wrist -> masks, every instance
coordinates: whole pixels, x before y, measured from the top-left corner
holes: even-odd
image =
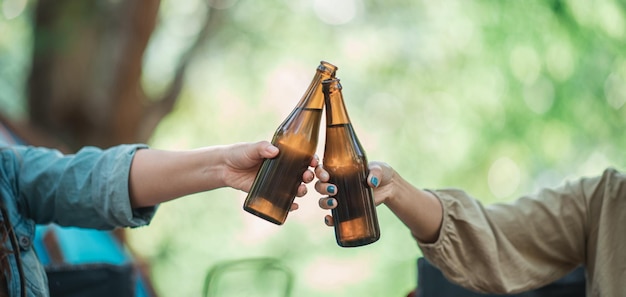
[[[395,173],[393,177],[385,187],[389,187],[388,191],[389,195],[384,198],[383,202],[411,231],[414,237],[420,240],[420,242],[432,242],[436,240],[442,223],[443,209],[439,199],[431,192],[417,188]]]
[[[398,205],[402,203],[401,200],[405,197],[408,192],[413,186],[408,183],[399,175],[393,170],[391,177],[388,182],[385,186],[388,190],[382,202],[389,207],[393,207],[394,205]]]
[[[204,191],[223,187],[227,186],[225,174],[226,170],[225,154],[228,152],[225,146],[215,146],[213,147],[202,149],[201,160],[198,164],[202,164],[200,170],[201,179],[204,181],[205,187]]]

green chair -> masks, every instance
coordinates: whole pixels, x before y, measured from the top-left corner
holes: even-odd
[[[205,279],[202,297],[212,297],[216,296],[223,297],[255,297],[259,296],[268,297],[287,297],[291,296],[294,280],[294,273],[278,259],[274,258],[251,258],[221,262],[215,265],[209,270]]]

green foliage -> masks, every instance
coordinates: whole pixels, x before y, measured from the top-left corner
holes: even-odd
[[[298,102],[320,59],[338,65],[348,110],[369,159],[385,161],[418,187],[461,187],[486,203],[510,201],[518,196],[583,175],[599,174],[607,165],[626,170],[626,137],[622,137],[626,115],[626,18],[624,2],[611,0],[591,1],[401,1],[352,0],[334,4],[331,0],[268,1],[220,1],[227,5],[223,26],[211,37],[189,72],[186,88],[175,111],[161,123],[150,144],[159,148],[187,148],[244,141],[269,140],[280,122]],[[133,246],[152,261],[156,288],[166,296],[199,296],[205,272],[219,261],[257,257],[280,257],[296,274],[295,296],[404,296],[416,286],[415,261],[420,252],[405,226],[384,206],[378,207],[383,238],[369,246],[346,250],[335,245],[333,231],[322,224],[325,212],[319,209],[312,185],[307,196],[300,200],[301,210],[291,213],[284,226],[273,226],[241,210],[244,194],[226,189],[205,193],[163,205],[150,227],[131,231]],[[161,25],[154,36],[146,60],[146,84],[155,90],[168,81],[168,68],[189,43],[204,8],[201,0],[172,1],[163,1]],[[9,108],[7,96],[21,87],[3,65],[26,67],[24,63],[7,57],[19,57],[28,45],[8,52],[9,42],[21,42],[21,38],[0,33],[0,47],[3,52],[0,82],[3,108]],[[20,27],[11,20],[0,19],[0,32],[10,32],[2,26]],[[323,140],[317,154],[323,155]]]
[[[23,116],[26,112],[26,100],[25,87],[30,67],[32,37],[31,28],[31,20],[28,14],[29,10],[27,1],[10,1],[0,1],[0,108],[4,115],[16,118]]]

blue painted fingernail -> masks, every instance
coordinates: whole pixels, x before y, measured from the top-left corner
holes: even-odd
[[[371,180],[372,185],[375,187],[377,187],[379,182],[377,177],[372,177]]]
[[[335,187],[331,185],[330,184],[327,188],[327,192],[332,193],[336,192],[335,191]]]
[[[333,199],[328,199],[327,202],[328,207],[329,206],[333,206],[334,202],[333,203]]]
[[[324,218],[325,224],[329,224],[329,222],[328,217],[326,217]]]

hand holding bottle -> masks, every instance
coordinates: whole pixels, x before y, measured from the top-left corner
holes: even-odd
[[[259,168],[264,159],[272,159],[279,155],[279,149],[267,141],[261,141],[253,144],[237,144],[233,145],[227,150],[225,150],[225,158],[226,162],[222,174],[219,178],[224,181],[227,186],[247,192],[249,192]],[[307,189],[304,183],[310,183],[314,178],[314,174],[312,170],[308,169],[302,175],[302,179],[297,191],[296,196],[301,197],[307,193]],[[309,167],[316,167],[318,164],[318,157],[314,156],[310,161]],[[294,210],[298,208],[298,203],[292,203],[290,210]]]
[[[411,231],[414,237],[424,243],[429,243],[437,240],[443,219],[443,208],[438,198],[428,191],[417,188],[407,181],[387,163],[374,161],[369,163],[369,173],[367,179],[368,185],[373,188],[374,201],[376,205],[385,204]],[[330,196],[320,198],[319,204],[322,209],[334,209],[337,205],[337,201],[333,197],[343,189],[329,182],[331,176],[320,163],[314,170],[318,180],[315,185],[315,190],[321,194]],[[327,215],[324,220],[328,226],[334,226],[333,216]]]
[[[392,197],[393,188],[392,181],[396,173],[388,164],[383,162],[374,161],[369,163],[369,174],[367,178],[368,187],[369,185],[373,190],[375,206],[379,205]],[[337,201],[333,197],[340,191],[335,184],[329,183],[330,177],[329,173],[324,169],[323,164],[319,163],[315,168],[315,175],[317,176],[318,180],[315,185],[315,190],[322,195],[329,195],[319,199],[319,205],[321,208],[330,210],[337,206]],[[325,223],[329,226],[333,226],[333,219],[331,215],[327,215],[325,218]]]

